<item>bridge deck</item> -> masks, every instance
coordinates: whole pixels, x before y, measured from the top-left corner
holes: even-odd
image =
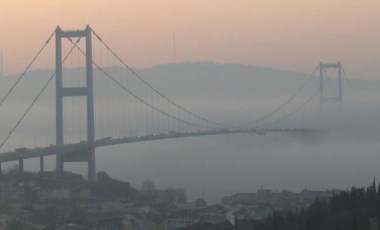
[[[269,132],[276,132],[299,133],[314,133],[318,130],[310,129],[260,129],[246,128],[244,129],[222,129],[207,131],[202,131],[182,133],[176,132],[153,134],[148,135],[144,136],[139,136],[120,138],[104,138],[96,140],[92,145],[98,147],[122,144],[129,143],[150,141],[176,138],[191,137],[213,135],[233,134],[244,133],[263,135],[267,134]],[[44,156],[52,155],[67,154],[80,151],[88,149],[91,145],[85,142],[86,143],[78,143],[68,144],[60,146],[52,146],[41,148],[37,147],[33,149],[25,149],[25,148],[9,152],[1,153],[0,156],[0,162],[6,162],[39,157]]]

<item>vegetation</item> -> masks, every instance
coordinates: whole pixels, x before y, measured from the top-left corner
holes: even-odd
[[[91,188],[93,196],[97,199],[103,200],[104,199],[117,198],[115,197],[122,198],[125,202],[130,201],[134,199],[138,194],[137,190],[131,187],[130,183],[126,182],[119,181],[111,178],[106,172],[99,172],[97,175],[97,183],[93,184]]]
[[[330,202],[317,198],[309,208],[305,210],[282,212],[275,212],[267,218],[259,221],[255,221],[253,229],[262,230],[325,230],[329,229],[360,230],[367,230],[369,226],[369,218],[380,218],[380,183],[377,190],[375,180],[371,185],[366,188],[357,188],[353,187],[351,190],[344,191],[339,194],[334,194],[330,201]]]

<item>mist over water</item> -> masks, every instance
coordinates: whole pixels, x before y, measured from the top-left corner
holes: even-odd
[[[322,131],[312,136],[290,134],[272,133],[262,136],[243,134],[185,138],[128,144],[97,148],[97,171],[105,171],[115,178],[131,182],[133,186],[139,187],[144,179],[152,179],[160,188],[173,187],[186,187],[190,201],[199,198],[203,191],[208,202],[217,202],[220,197],[236,192],[251,192],[262,186],[276,190],[287,189],[297,191],[304,189],[346,188],[355,185],[362,186],[380,173],[379,163],[380,159],[378,140],[380,136],[380,126],[377,121],[380,114],[380,105],[378,101],[380,81],[351,80],[351,87],[344,85],[344,103],[320,105],[316,96],[307,106],[295,115],[272,127],[314,128]],[[149,69],[137,70],[145,79],[179,104],[210,119],[236,125],[261,117],[280,105],[296,91],[309,78],[308,74],[295,73],[288,71],[257,67],[206,62],[159,66]],[[10,148],[20,146],[44,146],[48,143],[54,143],[55,137],[54,108],[54,85],[53,83],[17,132]],[[34,71],[20,86],[18,90],[0,110],[2,137],[6,134],[14,122],[24,110],[45,80],[49,71]],[[277,114],[270,118],[268,123],[289,113],[305,101],[318,87],[318,80],[315,76],[297,98]],[[87,168],[85,164],[77,163],[66,163],[65,168],[85,175]],[[1,96],[16,78],[5,76],[0,82]],[[38,170],[38,158],[25,161],[25,169],[30,170]],[[55,157],[46,157],[46,170],[55,169]],[[66,123],[67,125],[84,126],[84,119]],[[72,105],[68,104],[67,110],[77,111],[81,108],[80,104]],[[85,133],[70,136],[73,142],[81,140]],[[115,74],[120,70],[115,67],[109,70]],[[106,85],[99,84],[95,92]],[[32,133],[35,140],[28,138]],[[96,75],[95,82],[101,77]],[[84,110],[79,114],[84,117]]]

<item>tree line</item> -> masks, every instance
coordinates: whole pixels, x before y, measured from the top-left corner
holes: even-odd
[[[376,186],[375,180],[367,187],[363,187],[359,188],[353,187],[332,196],[329,201],[317,197],[313,203],[308,208],[294,211],[276,211],[266,218],[254,222],[253,229],[258,230],[326,230],[330,229],[341,230],[365,230],[369,229],[369,218],[375,218],[379,219],[380,215],[380,183]]]

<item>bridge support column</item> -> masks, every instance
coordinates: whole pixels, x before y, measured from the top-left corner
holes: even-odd
[[[19,162],[18,166],[18,170],[19,174],[23,173],[24,172],[23,159],[20,159]]]
[[[42,155],[40,158],[40,173],[43,173],[44,171],[44,158]]]
[[[86,76],[87,98],[87,138],[89,144],[93,144],[95,140],[94,115],[94,110],[93,87],[93,70],[92,47],[92,34],[91,29],[88,25],[85,31],[86,35]],[[96,181],[96,175],[95,152],[95,148],[91,146],[89,150],[88,165],[88,179],[91,183]]]
[[[342,65],[340,60],[338,63],[338,94],[339,102],[342,103],[343,96],[342,93]]]
[[[56,155],[56,172],[57,176],[60,175],[62,175],[64,171],[64,162],[61,156],[60,155]]]
[[[63,74],[62,67],[62,31],[59,26],[58,28],[57,26],[55,34],[56,40],[56,145],[63,145],[63,103],[62,82],[62,72]],[[63,161],[62,157],[58,153],[56,156],[56,169],[57,175],[58,175],[62,174],[64,169],[63,166]]]
[[[94,115],[93,81],[93,70],[92,47],[92,30],[88,25],[85,30],[63,31],[58,26],[56,30],[56,145],[60,146],[64,145],[63,118],[63,97],[86,97],[87,117],[87,136],[88,150],[85,154],[86,159],[79,161],[72,158],[70,162],[88,162],[88,177],[89,181],[94,182],[96,181],[95,147],[93,145],[95,140]],[[86,40],[86,49],[85,53],[86,59],[86,87],[63,87],[62,80],[62,38],[71,38],[73,37],[77,38],[84,37]],[[64,162],[69,162],[64,155],[57,155],[56,165],[57,167],[57,174],[63,173],[64,167]]]
[[[91,182],[96,182],[97,178],[96,177],[96,171],[95,154],[95,148],[91,148],[89,151],[88,166],[88,180]]]

